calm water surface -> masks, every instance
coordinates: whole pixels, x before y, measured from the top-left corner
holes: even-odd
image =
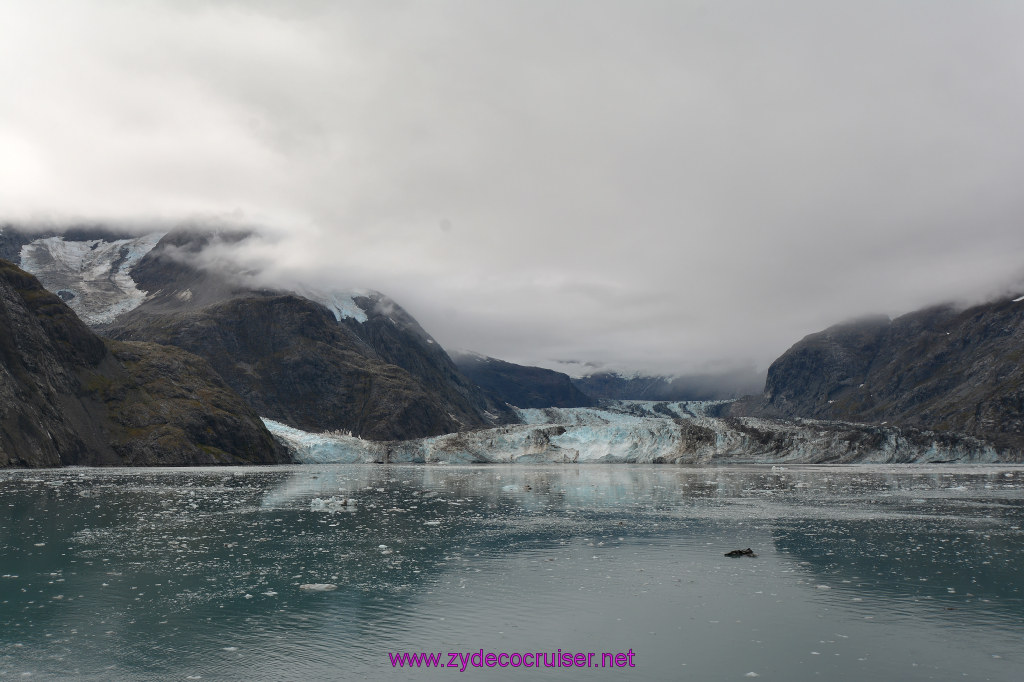
[[[602,680],[1024,680],[1024,531],[1024,467],[821,467],[684,469],[667,466],[591,465],[575,467],[339,465],[234,469],[5,471],[0,476],[0,679],[167,680],[499,679]],[[466,652],[634,652],[634,669],[539,668],[392,669],[391,652]],[[727,559],[723,552],[750,546],[759,557]]]

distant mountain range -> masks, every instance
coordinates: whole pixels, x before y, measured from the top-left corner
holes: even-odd
[[[234,244],[250,237],[244,232],[178,230],[155,239],[151,235],[128,243],[76,242],[73,249],[59,239],[35,241],[22,248],[22,259],[36,266],[44,282],[51,281],[72,296],[67,302],[104,334],[114,339],[150,341],[183,348],[207,360],[222,379],[261,415],[306,430],[341,430],[372,439],[399,439],[439,434],[497,424],[515,418],[506,406],[494,403],[460,373],[442,349],[401,307],[376,292],[334,292],[320,302],[291,291],[262,289],[244,285],[236,276],[198,265],[207,248]],[[63,262],[76,267],[83,259],[62,258],[69,251],[86,254],[85,259],[99,251],[109,251],[108,272],[99,277],[103,287],[90,280],[74,285],[75,268],[45,267]],[[100,265],[92,263],[81,272],[104,273]],[[342,314],[339,300],[346,300],[350,315]],[[150,249],[137,256],[137,249],[151,243]]]
[[[586,407],[598,404],[597,400],[580,390],[567,374],[541,368],[520,365],[470,352],[453,352],[452,357],[460,371],[482,388],[495,400],[522,408],[565,407]]]
[[[519,365],[471,352],[457,351],[451,355],[461,371],[496,399],[521,408],[564,407],[583,407],[596,405],[603,401],[637,400],[650,401],[687,401],[733,399],[760,391],[764,384],[764,375],[749,368],[715,373],[685,375],[667,375],[623,374],[615,372],[597,372],[577,378],[564,373],[536,367]]]
[[[840,325],[803,339],[772,364],[765,381],[752,370],[689,376],[644,376],[600,372],[577,378],[547,369],[519,365],[473,353],[447,353],[397,302],[370,290],[268,289],[208,256],[254,236],[247,232],[185,229],[141,235],[87,225],[37,234],[9,227],[0,229],[0,254],[4,285],[0,313],[8,323],[0,338],[0,466],[48,466],[60,464],[278,462],[290,458],[257,417],[303,432],[331,432],[378,441],[410,440],[521,423],[524,408],[585,408],[623,399],[668,402],[746,398],[716,405],[707,417],[836,420],[966,434],[1010,454],[1024,452],[1024,373],[1019,362],[1024,332],[1024,298],[1011,297],[964,310],[937,306],[892,320],[878,317]],[[714,427],[738,432],[752,426],[732,422]],[[926,436],[914,435],[917,450]],[[662,418],[678,419],[659,407]],[[772,451],[785,453],[781,440]]]
[[[572,383],[583,392],[597,399],[674,401],[715,400],[736,398],[760,391],[764,384],[764,375],[752,369],[740,369],[714,373],[666,376],[637,374],[628,375],[612,372],[599,372],[572,379]]]

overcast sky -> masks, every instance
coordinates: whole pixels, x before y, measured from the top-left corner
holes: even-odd
[[[0,3],[0,214],[7,220],[215,221],[266,226],[280,241],[252,256],[271,260],[278,275],[381,290],[401,302],[442,344],[538,365],[573,359],[663,372],[753,363],[762,368],[804,334],[870,311],[897,314],[943,299],[989,295],[1024,276],[1024,3],[1011,1],[729,1],[486,0],[398,2],[7,1]]]

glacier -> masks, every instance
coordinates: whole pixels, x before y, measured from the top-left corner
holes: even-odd
[[[119,315],[135,308],[145,300],[146,294],[137,288],[129,272],[144,255],[153,249],[165,233],[155,232],[134,238],[109,241],[98,239],[79,241],[67,241],[61,236],[40,238],[22,246],[20,254],[21,268],[37,277],[44,287],[56,293],[89,325],[110,323]]]
[[[272,434],[287,446],[298,463],[438,463],[457,464],[492,463],[659,463],[697,465],[734,463],[809,464],[866,462],[875,463],[968,462],[988,463],[1000,461],[1000,453],[980,439],[959,435],[835,421],[715,417],[715,408],[730,401],[689,401],[679,402],[611,401],[599,408],[516,409],[522,423],[405,441],[369,441],[339,433],[309,433],[269,419],[262,419]]]
[[[332,290],[324,290],[307,287],[301,284],[296,284],[292,288],[297,294],[327,307],[339,322],[344,319],[351,318],[361,323],[365,323],[368,319],[366,312],[354,301],[355,297],[369,296],[373,294],[372,290],[360,289]]]

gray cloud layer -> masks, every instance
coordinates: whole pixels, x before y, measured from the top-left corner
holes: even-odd
[[[441,343],[529,363],[575,360],[680,372],[751,361],[764,366],[799,337],[831,323],[868,312],[900,313],[931,302],[980,297],[1019,280],[1024,270],[1024,197],[1019,188],[1024,172],[1024,4],[1008,2],[723,2],[567,0],[388,2],[14,2],[0,4],[0,206],[8,219],[219,220],[271,226],[280,241],[244,255],[271,262],[276,276],[380,289],[403,303]]]

